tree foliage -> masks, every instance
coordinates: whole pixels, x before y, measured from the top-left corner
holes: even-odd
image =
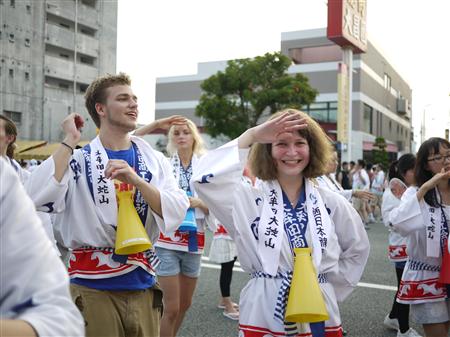
[[[288,57],[280,53],[270,53],[250,59],[241,59],[229,61],[224,72],[220,71],[202,82],[201,87],[203,92],[196,110],[196,115],[204,118],[205,131],[213,137],[224,135],[234,139],[247,129],[256,125],[262,114],[272,114],[285,108],[296,108],[300,110],[302,106],[313,103],[318,92],[309,85],[307,77],[301,74],[288,75],[287,71],[292,62]]]
[[[389,159],[388,154],[386,150],[387,146],[387,144],[384,138],[382,137],[377,137],[375,140],[374,145],[372,151],[373,163],[376,164],[382,164],[383,168],[386,169],[389,167]]]

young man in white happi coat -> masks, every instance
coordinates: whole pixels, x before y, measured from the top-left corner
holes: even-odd
[[[315,187],[309,179],[325,173],[326,164],[331,156],[331,146],[321,127],[307,115],[296,110],[290,109],[276,114],[268,121],[243,133],[239,138],[209,153],[202,158],[199,165],[199,174],[194,178],[196,189],[199,195],[235,240],[241,266],[253,276],[240,295],[239,336],[247,337],[278,336],[342,336],[341,321],[337,302],[345,299],[351,292],[361,277],[369,252],[369,242],[359,216],[347,200],[331,191]],[[311,246],[313,262],[329,316],[328,321],[312,324],[294,324],[285,322],[285,309],[293,267],[293,248]],[[249,147],[253,144],[249,162],[251,171],[259,179],[254,187],[242,181],[241,176],[246,163]]]
[[[69,265],[72,297],[85,318],[87,336],[157,336],[159,332],[162,293],[156,283],[155,268],[158,262],[153,249],[130,255],[118,255],[114,253],[118,208],[113,178],[135,187],[134,206],[152,242],[156,241],[160,231],[173,231],[182,221],[189,205],[189,201],[173,177],[171,165],[162,154],[154,150],[142,139],[128,134],[136,128],[138,113],[137,99],[130,86],[131,82],[127,74],[101,76],[89,86],[85,95],[87,110],[99,129],[99,134],[92,142],[81,149],[73,151],[81,136],[79,127],[84,123],[79,115],[71,114],[63,122],[64,140],[53,156],[40,165],[29,181],[28,188],[42,210],[58,213],[56,221],[61,224],[61,235],[64,246],[72,249]]]
[[[84,323],[78,310],[71,300],[69,290],[69,281],[67,273],[46,235],[35,210],[33,203],[27,195],[16,173],[7,161],[0,157],[0,252],[1,259],[0,288],[0,336],[84,336]]]

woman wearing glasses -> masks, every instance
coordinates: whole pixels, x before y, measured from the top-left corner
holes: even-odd
[[[427,337],[434,336],[447,336],[449,330],[450,304],[447,294],[448,284],[443,284],[440,275],[443,259],[443,253],[448,255],[448,227],[450,216],[450,144],[447,140],[440,138],[430,138],[422,144],[418,151],[415,169],[415,179],[417,186],[408,188],[404,194],[400,206],[391,212],[389,218],[390,224],[401,234],[408,237],[408,252],[409,258],[404,271],[396,300],[401,303],[410,304],[412,318],[418,323],[422,324]]]

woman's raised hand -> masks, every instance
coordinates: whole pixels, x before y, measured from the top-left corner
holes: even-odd
[[[292,132],[307,128],[306,118],[302,118],[298,113],[288,111],[273,119],[267,121],[244,132],[238,139],[239,147],[244,149],[254,143],[273,143],[281,133]]]
[[[152,122],[151,123],[141,127],[134,132],[135,137],[136,136],[143,136],[149,134],[153,131],[157,129],[162,129],[167,131],[171,126],[176,125],[184,125],[188,122],[187,121],[185,117],[180,115],[172,115],[172,116],[164,118],[159,119]]]
[[[187,123],[185,117],[180,115],[172,115],[172,116],[165,118],[163,118],[156,120],[157,124],[157,127],[166,130],[168,130],[171,126],[176,125],[184,125]]]

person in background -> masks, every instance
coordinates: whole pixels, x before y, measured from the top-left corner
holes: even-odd
[[[20,181],[22,184],[26,184],[30,176],[30,172],[25,169],[14,159],[14,155],[16,144],[15,144],[18,132],[15,123],[10,119],[3,115],[0,115],[0,156],[7,160],[14,169],[19,176]],[[41,212],[36,212],[40,219],[47,235],[54,247],[57,252],[56,240],[55,240],[51,218],[47,213]]]
[[[332,149],[328,139],[320,126],[306,114],[296,110],[288,109],[274,114],[265,122],[244,132],[240,137],[205,155],[200,162],[200,166],[194,178],[196,190],[236,243],[242,268],[252,276],[241,293],[239,308],[239,337],[254,336],[256,331],[272,336],[298,335],[342,336],[341,321],[337,302],[345,300],[361,277],[369,252],[369,242],[359,216],[347,200],[333,192],[316,186],[310,179],[324,174],[328,162],[331,158]],[[293,269],[294,248],[310,247],[319,285],[330,318],[324,322],[298,324],[285,322],[286,300],[291,284],[289,277]],[[255,187],[242,180],[242,172],[246,164],[250,146],[249,168],[257,179]]]
[[[336,151],[334,151],[332,158],[328,164],[326,174],[323,175],[316,178],[317,183],[322,187],[330,190],[336,192],[344,197],[348,200],[351,201],[352,198],[357,198],[368,201],[373,200],[374,196],[371,192],[367,191],[361,190],[344,189],[334,177],[334,174],[338,165],[338,156]]]
[[[354,161],[350,161],[349,164],[349,177],[351,186],[353,186],[353,174],[355,173],[356,167],[355,169],[356,163]]]
[[[397,296],[398,302],[410,305],[412,319],[423,326],[426,337],[439,336],[447,336],[449,332],[450,320],[450,301],[447,294],[450,289],[448,275],[442,274],[449,266],[449,261],[442,258],[448,256],[448,230],[450,215],[450,143],[443,138],[433,137],[423,142],[417,153],[414,172],[415,186],[409,187],[403,195],[400,205],[390,212],[388,220],[391,226],[403,236],[408,236],[407,248],[408,256]]]
[[[354,168],[354,172],[352,176],[352,189],[357,190],[370,191],[370,180],[368,175],[365,169],[365,161],[360,158]],[[355,198],[353,201],[353,205],[360,215],[362,219],[366,229],[368,229],[367,201],[361,199]]]
[[[234,320],[238,320],[239,318],[238,304],[233,302],[231,298],[230,285],[231,285],[233,269],[235,263],[237,259],[237,251],[235,243],[228,233],[224,226],[219,224],[217,229],[214,233],[213,239],[211,244],[209,257],[210,261],[221,264],[221,269],[219,278],[219,282],[221,297],[218,306],[219,309],[223,309],[223,315],[228,318]]]
[[[36,214],[34,205],[26,193],[13,168],[4,157],[0,157],[0,254],[1,258],[0,289],[0,336],[84,336],[84,323],[82,317],[70,297],[68,275],[46,235]]]
[[[148,133],[156,127],[165,128],[169,125],[167,151],[171,157],[172,171],[179,187],[189,196],[190,206],[195,212],[196,231],[180,228],[170,233],[161,233],[158,241],[155,245],[157,254],[161,261],[157,269],[158,278],[164,293],[164,311],[161,324],[161,337],[175,337],[191,304],[201,268],[201,257],[204,249],[205,237],[204,231],[206,226],[210,225],[212,230],[216,229],[214,219],[208,208],[197,195],[190,178],[196,173],[199,160],[206,151],[203,140],[195,124],[191,120],[174,116],[166,119],[156,121],[136,131],[134,135],[143,135]]]
[[[369,219],[373,222],[377,221],[376,220],[374,215],[377,214],[380,219],[381,217],[381,206],[382,198],[384,190],[385,182],[385,174],[381,165],[382,164],[377,164],[373,166],[374,173],[373,178],[371,185],[370,191],[376,196],[376,199],[370,203],[370,210]]]
[[[384,325],[389,328],[398,331],[398,336],[420,336],[414,329],[409,327],[409,304],[400,303],[396,300],[402,276],[408,256],[407,251],[407,239],[391,228],[389,232],[389,239],[388,256],[390,261],[394,264],[397,280],[397,292],[395,296],[391,310],[384,320]],[[389,187],[385,189],[382,199],[381,211],[385,226],[390,227],[389,219],[390,213],[400,205],[402,195],[408,187],[414,185],[414,176],[415,156],[409,153],[402,156],[391,164],[388,175],[389,181]]]
[[[349,167],[348,162],[344,161],[342,164],[342,168],[340,172],[339,172],[337,176],[337,180],[342,187],[343,189],[347,190],[352,189],[352,186],[350,182],[349,173]]]

